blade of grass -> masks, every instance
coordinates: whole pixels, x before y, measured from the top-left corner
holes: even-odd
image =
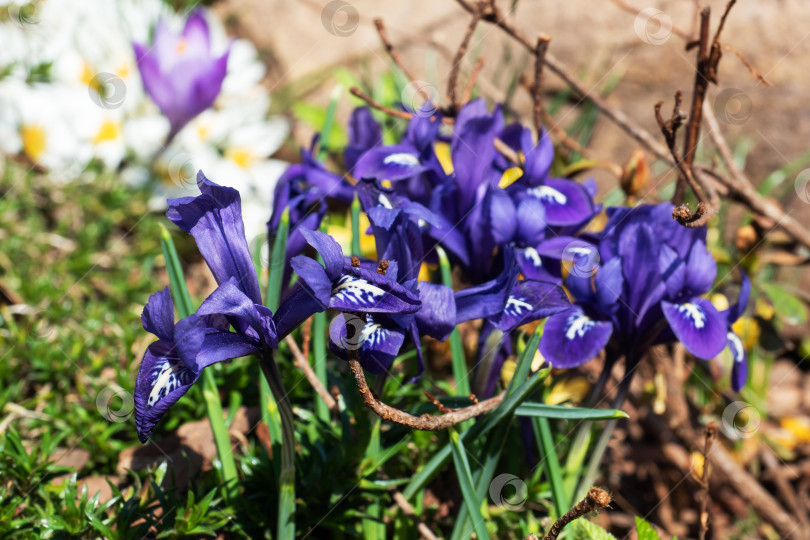
[[[338,84],[332,92],[321,132],[318,154],[318,159],[323,161],[326,157],[328,152],[328,145],[332,130],[334,126],[334,121],[339,100],[343,90],[342,84]]]
[[[452,370],[456,386],[457,394],[466,396],[470,394],[470,384],[463,346],[458,328],[456,326],[453,330],[450,336],[450,343],[452,366]],[[453,285],[450,263],[446,253],[440,246],[435,246],[439,259],[442,279],[442,283],[452,289]]]
[[[474,531],[479,539],[486,539],[490,538],[486,526],[485,519],[481,511],[482,502],[477,496],[472,477],[465,447],[459,435],[452,427],[450,431],[451,446],[455,468],[464,501],[473,524]]]
[[[514,413],[517,416],[575,420],[605,420],[621,418],[628,418],[628,415],[623,411],[615,409],[592,409],[540,403],[531,402],[519,405]]]
[[[569,499],[564,488],[560,465],[558,459],[548,418],[533,418],[535,440],[543,454],[543,459],[548,479],[551,486],[555,509],[558,517],[564,515],[569,509]]]
[[[462,441],[472,440],[485,435],[501,422],[511,417],[519,404],[526,399],[535,388],[547,375],[543,372],[538,372],[521,385],[517,387],[513,394],[506,397],[499,407],[485,417],[480,419],[471,427],[461,434]],[[404,496],[409,499],[426,486],[439,472],[447,463],[451,457],[452,450],[449,443],[440,449],[414,476],[403,492]]]
[[[326,312],[318,312],[313,317],[312,332],[311,337],[312,341],[313,369],[316,375],[323,386],[328,388],[326,364],[327,357],[326,334],[327,329]],[[324,402],[318,396],[314,396],[316,413],[319,419],[328,423],[330,420],[330,413],[328,408]],[[321,223],[320,231],[326,233],[327,231],[327,225],[325,221]],[[323,265],[322,256],[318,255],[317,260]]]
[[[205,369],[202,374],[203,384],[203,395],[216,446],[222,469],[222,479],[225,486],[224,493],[229,499],[234,497],[238,479],[236,467],[229,436],[215,379],[213,369]],[[174,243],[168,230],[160,223],[161,246],[170,280],[170,288],[180,317],[184,318],[192,314],[194,310]]]

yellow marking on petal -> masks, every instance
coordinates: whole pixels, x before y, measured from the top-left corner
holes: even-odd
[[[176,48],[176,52],[179,54],[183,54],[187,50],[188,44],[185,38],[180,38],[177,43]]]
[[[532,372],[537,372],[546,364],[546,360],[543,356],[538,349],[535,353],[530,368]]]
[[[228,148],[225,153],[225,157],[236,163],[240,167],[244,169],[248,168],[255,160],[255,156],[248,150],[244,148]]]
[[[361,254],[373,260],[377,260],[376,247],[376,242],[374,236],[366,233],[370,226],[370,222],[367,216],[364,212],[361,212],[359,218],[360,242]],[[350,218],[346,221],[350,223]]]
[[[511,185],[517,180],[523,176],[523,170],[519,167],[511,167],[504,172],[498,184],[498,188],[504,189]]]
[[[111,141],[119,138],[121,131],[119,124],[112,120],[105,120],[100,127],[93,139],[93,143],[96,144],[106,141]]]
[[[437,158],[445,173],[445,174],[449,175],[454,172],[454,167],[452,161],[450,144],[445,142],[438,142],[434,144],[434,151]]]
[[[393,187],[392,181],[385,179],[380,182],[380,183],[383,188],[388,189],[392,189]]]
[[[724,295],[719,293],[715,293],[717,294],[712,295],[710,299],[715,308],[719,311],[723,311],[729,308],[729,303],[728,298]]]
[[[418,281],[430,281],[430,269],[427,263],[423,262],[420,266],[418,277]]]
[[[557,405],[566,402],[581,402],[590,390],[591,386],[586,377],[572,377],[556,384],[551,390],[545,400],[547,404]]]
[[[504,388],[508,386],[516,370],[517,362],[513,358],[515,357],[510,357],[506,360],[505,360],[500,373],[500,377],[501,383]]]
[[[39,158],[46,149],[46,134],[43,128],[38,125],[31,125],[27,126],[23,126],[21,130],[21,134],[23,151],[34,161],[38,161]]]
[[[739,336],[746,350],[751,350],[759,341],[761,330],[759,324],[755,319],[748,317],[740,317],[732,326],[733,331]]]

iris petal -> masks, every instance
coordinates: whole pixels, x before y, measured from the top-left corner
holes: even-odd
[[[570,368],[579,366],[593,359],[607,344],[614,328],[610,322],[593,320],[577,307],[568,311],[553,315],[547,319],[539,348],[540,352],[555,368]]]
[[[695,298],[688,302],[676,304],[665,301],[661,302],[663,312],[673,332],[680,342],[694,355],[703,359],[710,359],[720,353],[726,345],[727,341],[726,337],[728,324],[725,316],[716,310],[710,301],[703,298]]]

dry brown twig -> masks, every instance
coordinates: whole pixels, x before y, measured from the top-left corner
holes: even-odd
[[[415,77],[413,75],[402,61],[392,43],[388,38],[387,31],[384,22],[381,18],[375,18],[374,23],[381,41],[386,51],[397,66],[402,70],[405,75],[411,82],[416,81]],[[427,100],[431,99],[429,95],[422,86],[417,85],[417,91]]]
[[[462,95],[462,103],[466,103],[470,101],[472,92],[483,67],[485,62],[483,57],[478,57],[474,65],[469,78],[466,86]]]
[[[709,457],[712,445],[717,433],[718,426],[714,422],[710,422],[705,429],[705,439],[703,453],[703,468],[701,478],[701,494],[700,517],[700,528],[699,539],[704,540],[708,529],[708,523],[709,519],[708,506],[710,496],[709,489],[709,478],[710,470]]]
[[[319,396],[325,403],[329,410],[333,411],[337,411],[338,407],[337,403],[320,381],[310,365],[306,357],[291,336],[287,336],[285,340],[293,355],[296,366],[303,371],[307,380]]]
[[[381,111],[391,116],[403,119],[410,120],[415,114],[406,111],[396,110],[378,103],[369,96],[356,87],[351,87],[349,90],[352,95],[360,99],[373,108]],[[455,121],[454,117],[442,116],[441,121],[446,124],[453,124]],[[436,115],[430,118],[437,119]]]
[[[349,367],[355,379],[356,385],[366,406],[383,419],[418,430],[427,431],[435,431],[442,430],[495,409],[504,399],[503,393],[470,406],[459,409],[454,409],[447,413],[440,416],[425,414],[417,417],[386,404],[376,398],[371,391],[366,381],[363,369],[358,360],[358,350],[347,351]]]
[[[416,526],[422,538],[428,540],[438,540],[438,538],[423,521],[419,518],[414,509],[404,496],[398,491],[394,491],[392,496],[396,504],[408,518],[412,520]]]
[[[544,540],[556,540],[564,527],[569,523],[595,510],[608,507],[611,502],[611,496],[604,490],[593,486],[589,491],[585,498],[565,514],[556,520],[544,538]]]
[[[448,78],[448,83],[447,92],[450,100],[449,113],[454,117],[460,109],[462,104],[457,100],[457,82],[462,60],[468,48],[471,38],[478,23],[481,19],[484,12],[484,6],[483,2],[478,2],[472,12],[473,17],[468,26],[454,58],[453,58],[451,71]]]

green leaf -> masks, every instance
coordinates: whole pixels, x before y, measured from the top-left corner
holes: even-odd
[[[624,418],[628,418],[628,415],[623,411],[615,409],[592,409],[559,405],[551,405],[542,403],[530,402],[519,405],[515,411],[515,416],[542,418],[547,418],[573,420],[598,420]]]
[[[481,512],[482,501],[477,496],[472,477],[465,447],[457,432],[451,428],[450,434],[453,458],[455,468],[463,498],[471,519],[473,523],[473,527],[479,540],[489,538],[485,519]]]
[[[323,132],[326,124],[328,109],[323,107],[301,102],[299,102],[292,106],[294,115],[305,124],[319,132]],[[339,124],[333,124],[330,130],[328,140],[330,149],[335,149],[345,147],[348,142],[348,138],[346,130]],[[323,141],[320,146],[324,148]]]
[[[783,322],[793,325],[803,324],[807,319],[807,309],[805,305],[795,294],[788,291],[780,285],[772,283],[760,282],[758,285],[771,301],[775,309],[777,314]]]
[[[286,250],[289,233],[290,218],[289,215],[289,207],[286,207],[281,215],[276,236],[273,242],[270,264],[268,271],[269,273],[265,298],[265,305],[273,312],[277,311],[282,287],[282,281],[285,268],[286,256]]]
[[[558,517],[563,515],[568,511],[570,498],[567,494],[563,481],[560,464],[557,456],[556,449],[549,422],[547,418],[540,417],[533,420],[535,439],[542,453],[546,473],[552,490],[552,494],[556,512]]]
[[[638,536],[638,540],[661,540],[660,536],[653,526],[648,522],[639,516],[635,516],[636,529]]]
[[[611,534],[604,529],[594,523],[583,518],[574,522],[574,528],[579,538],[586,538],[592,540],[616,540],[616,537]]]

